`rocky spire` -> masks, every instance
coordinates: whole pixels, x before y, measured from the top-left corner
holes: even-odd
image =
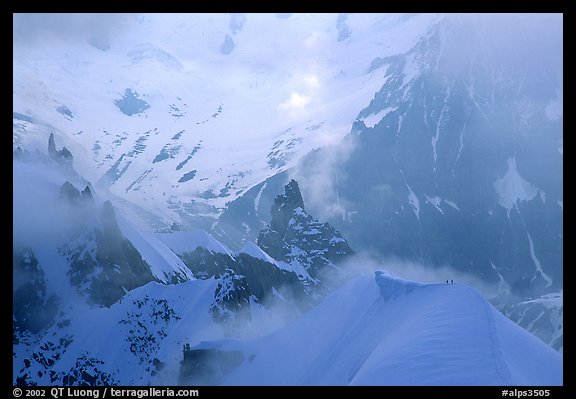
[[[48,144],[48,152],[49,156],[57,161],[67,165],[71,165],[73,160],[73,156],[71,152],[64,146],[59,152],[56,148],[54,135],[52,132],[49,137]]]
[[[295,262],[304,267],[312,277],[316,278],[319,270],[328,265],[333,265],[349,255],[353,253],[347,242],[336,229],[327,223],[322,223],[315,219],[304,210],[304,203],[297,182],[292,179],[285,187],[285,193],[277,196],[271,209],[272,219],[269,227],[262,231],[258,238],[258,245],[273,258],[289,263]]]
[[[83,191],[82,189],[81,196],[82,200],[86,202],[87,203],[94,203],[94,201],[92,193],[88,185],[84,189]]]
[[[49,137],[48,146],[48,152],[49,156],[53,158],[57,157],[58,153],[56,149],[54,135],[52,132]]]
[[[298,208],[304,209],[304,204],[298,184],[293,178],[285,187],[285,193],[276,197],[271,209],[271,217],[272,215],[271,226],[272,230],[282,233],[286,231],[290,219],[294,211]]]
[[[76,205],[83,205],[94,204],[93,196],[88,185],[81,192],[72,184],[67,180],[60,188],[59,197],[61,200],[65,200],[70,203]]]
[[[77,203],[81,197],[81,195],[78,189],[72,184],[70,182],[66,181],[60,188],[59,195],[60,200],[65,200],[71,203]]]

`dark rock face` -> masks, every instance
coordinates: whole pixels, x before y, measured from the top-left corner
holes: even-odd
[[[150,106],[147,102],[141,99],[139,93],[134,90],[127,88],[124,92],[121,99],[114,100],[114,103],[122,113],[128,116],[131,116],[140,114],[147,110]]]
[[[48,152],[49,156],[53,158],[57,156],[57,151],[56,149],[54,135],[51,133],[49,137],[48,146]]]
[[[18,343],[22,335],[28,332],[33,334],[38,332],[50,325],[58,309],[58,300],[56,296],[47,294],[46,280],[44,273],[40,267],[37,259],[33,251],[29,248],[13,248],[13,339],[15,343]]]
[[[57,161],[62,164],[71,166],[73,161],[73,156],[69,150],[64,146],[60,151],[56,150],[56,146],[54,136],[52,132],[49,137],[48,148],[48,155],[53,159]]]
[[[197,278],[206,279],[214,277],[221,279],[216,289],[215,296],[215,301],[211,308],[211,314],[215,320],[229,322],[235,320],[240,312],[249,319],[250,315],[249,305],[251,300],[265,306],[271,306],[276,305],[279,298],[277,294],[294,301],[296,310],[307,304],[305,287],[296,274],[279,268],[275,265],[264,260],[243,253],[233,256],[226,254],[210,251],[202,247],[198,247],[194,251],[178,255]]]
[[[60,187],[59,196],[60,200],[66,201],[68,203],[74,205],[94,205],[94,200],[90,189],[88,185],[80,192],[74,185],[67,181]]]
[[[203,279],[207,279],[213,277],[219,278],[224,274],[226,270],[234,267],[234,260],[230,255],[216,252],[212,252],[202,247],[198,247],[194,251],[181,254],[178,255],[186,265],[193,273],[196,278]]]
[[[179,379],[179,384],[184,385],[216,385],[222,377],[229,373],[239,366],[245,359],[243,352],[238,350],[202,349],[194,349],[185,344],[182,358]]]
[[[241,253],[236,258],[236,263],[233,269],[236,273],[245,277],[250,293],[262,303],[266,305],[275,303],[277,298],[275,295],[275,291],[279,292],[284,298],[288,298],[295,301],[297,306],[301,306],[305,299],[305,291],[301,281],[295,273],[283,270],[270,263],[260,259]]]
[[[70,265],[69,276],[71,284],[75,286],[82,292],[88,294],[90,302],[96,304],[110,306],[123,296],[126,292],[152,281],[156,281],[147,262],[143,260],[141,255],[131,242],[123,236],[118,226],[111,202],[105,201],[100,212],[101,228],[93,228],[81,234],[77,240],[60,248],[60,253],[66,257]],[[84,189],[79,199],[91,198],[89,190]]]
[[[282,172],[257,185],[235,200],[229,203],[216,224],[212,226],[211,234],[221,242],[231,248],[239,249],[248,240],[256,242],[259,232],[265,228],[269,224],[270,210],[278,193],[282,191],[288,180],[286,172]]]
[[[84,202],[93,204],[94,202],[93,196],[89,186],[86,186],[83,191],[82,189],[81,196],[81,197]]]
[[[258,245],[273,258],[288,263],[296,262],[303,266],[313,278],[317,278],[319,271],[325,267],[340,262],[353,253],[352,249],[338,231],[328,223],[321,223],[306,213],[301,193],[296,181],[292,180],[285,186],[285,193],[276,198],[271,210],[272,218],[270,226],[261,232],[258,238]]]
[[[93,302],[107,306],[111,305],[123,296],[126,292],[155,280],[149,266],[142,258],[139,252],[129,240],[123,237],[117,224],[111,203],[107,200],[103,205],[101,213],[102,230],[95,229],[97,246],[96,255],[96,261],[103,270],[93,279],[90,298]]]
[[[221,275],[221,280],[216,289],[214,302],[210,310],[213,318],[218,321],[233,322],[239,317],[240,322],[243,318],[250,319],[250,302],[255,303],[268,307],[273,307],[277,310],[281,308],[285,315],[296,316],[299,311],[303,311],[313,304],[313,300],[306,288],[306,282],[300,280],[295,273],[280,269],[275,265],[260,259],[242,253],[235,257],[235,263]]]
[[[284,235],[288,227],[289,222],[292,217],[293,211],[297,208],[304,209],[304,203],[297,183],[295,180],[291,180],[285,187],[285,193],[277,196],[271,210],[271,230],[278,232],[280,235]]]
[[[73,185],[71,183],[67,181],[60,188],[59,197],[62,201],[63,200],[67,201],[71,203],[76,203],[80,200],[81,196],[80,191]]]

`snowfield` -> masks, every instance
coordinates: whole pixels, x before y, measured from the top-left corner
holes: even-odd
[[[123,200],[116,205],[124,208],[134,220],[149,226],[170,225],[173,221],[197,227],[208,228],[229,202],[269,177],[295,166],[302,157],[314,148],[337,143],[347,134],[362,108],[382,86],[385,68],[370,68],[374,58],[393,55],[408,50],[428,28],[439,20],[438,14],[423,14],[404,19],[401,14],[347,15],[345,24],[352,33],[344,40],[338,40],[338,14],[295,14],[287,19],[279,19],[273,14],[230,15],[226,14],[127,14],[116,18],[121,33],[104,39],[107,45],[101,46],[91,38],[46,35],[39,41],[16,42],[13,59],[14,147],[42,148],[50,132],[74,154],[76,169],[94,184]],[[231,51],[222,51],[226,37],[233,42]],[[141,208],[156,217],[135,210]]]

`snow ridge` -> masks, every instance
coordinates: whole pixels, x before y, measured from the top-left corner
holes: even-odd
[[[251,385],[255,384],[286,385],[518,385],[530,384],[562,385],[562,356],[503,316],[471,288],[458,284],[426,284],[401,279],[386,272],[378,271],[374,278],[359,276],[347,283],[318,306],[291,324],[267,336],[236,347],[254,360],[244,363],[224,378],[224,385]],[[301,350],[301,342],[307,342],[306,351]]]

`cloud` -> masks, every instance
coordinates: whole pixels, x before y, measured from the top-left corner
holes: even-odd
[[[293,89],[289,97],[278,105],[278,110],[285,113],[291,117],[299,117],[308,112],[308,106],[314,103],[318,103],[321,96],[320,87],[321,89],[321,83],[317,73],[311,72],[304,73],[297,73],[287,85]],[[311,65],[308,69],[314,69]]]
[[[339,195],[341,181],[345,181],[347,177],[345,172],[339,166],[343,164],[356,147],[357,141],[355,136],[349,135],[341,142],[341,135],[323,129],[317,136],[317,140],[322,140],[325,146],[317,151],[310,154],[299,164],[294,172],[294,178],[298,181],[304,197],[307,209],[320,220],[326,221],[336,217],[344,219],[348,218],[348,210],[353,209],[352,205]]]
[[[310,97],[296,92],[293,92],[290,97],[290,98],[283,102],[279,105],[279,109],[283,111],[298,111],[303,109],[310,101]]]
[[[498,283],[490,284],[476,276],[462,272],[449,265],[435,267],[428,264],[391,256],[385,257],[371,255],[367,253],[357,253],[338,265],[339,273],[335,273],[330,270],[326,270],[321,274],[320,279],[327,282],[329,286],[337,287],[359,275],[374,276],[374,271],[386,271],[403,279],[431,284],[446,284],[446,281],[454,281],[454,283],[467,285],[477,290],[488,299],[496,298],[500,291],[510,289]]]

